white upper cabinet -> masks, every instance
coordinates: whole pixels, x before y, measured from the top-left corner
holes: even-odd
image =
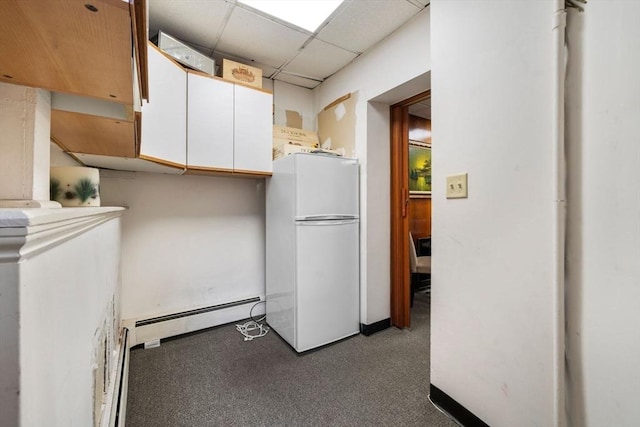
[[[273,129],[272,106],[272,94],[270,93],[235,84],[235,99],[234,110],[235,114],[234,129],[234,169],[239,172],[256,172],[270,174],[272,170],[272,139]]]
[[[148,57],[149,102],[144,104],[142,110],[141,138],[139,158],[174,168],[177,173],[189,172],[199,174],[230,174],[262,176],[272,175],[272,94],[267,91],[248,87],[198,72],[187,70],[164,54],[154,45],[148,44]]]
[[[244,86],[195,72],[189,71],[188,76],[187,151],[187,169],[193,173],[205,173],[231,172],[235,174],[262,175],[270,175],[272,170],[272,93]]]
[[[142,106],[142,122],[140,152],[140,158],[179,168],[184,168],[186,164],[187,81],[187,73],[182,67],[164,55],[153,45],[148,43],[148,65],[149,101]]]
[[[192,73],[188,73],[188,103],[187,127],[188,131],[187,152],[187,164],[189,169],[206,171],[211,169],[231,172],[234,168],[234,112],[233,108],[234,100],[234,84],[229,82]]]

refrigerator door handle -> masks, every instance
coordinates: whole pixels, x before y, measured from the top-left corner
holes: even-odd
[[[347,215],[338,214],[334,215],[318,215],[296,216],[295,219],[296,222],[309,221],[325,221],[348,220],[356,219],[360,218],[356,215]]]
[[[349,224],[358,223],[359,220],[356,218],[349,218],[351,219],[333,220],[315,220],[309,221],[311,220],[301,221],[295,221],[295,225],[300,226],[334,226],[345,225]]]

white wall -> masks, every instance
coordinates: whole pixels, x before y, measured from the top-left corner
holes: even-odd
[[[627,427],[640,425],[640,264],[640,131],[638,126],[640,115],[640,1],[589,0],[584,13],[571,12],[569,16],[569,53],[567,99],[567,144],[569,148],[567,306],[568,333],[567,357],[568,361],[567,382],[570,425],[592,427],[605,425]]]
[[[93,421],[93,369],[100,355],[95,353],[97,342],[96,333],[104,327],[105,320],[113,319],[113,313],[118,313],[120,275],[120,222],[116,218],[98,227],[21,265],[21,344],[21,393],[24,397],[21,417],[23,426],[49,425],[53,426],[90,425]],[[115,318],[115,324],[119,326],[119,318]],[[117,330],[113,336],[117,340]]]
[[[553,285],[555,261],[552,256],[554,239],[553,150],[552,32],[553,2],[457,1],[432,0],[432,88],[433,158],[432,226],[433,258],[431,312],[431,382],[491,426],[554,426],[554,338]],[[467,172],[469,197],[465,199],[445,199],[445,176]]]
[[[273,100],[275,108],[274,115],[274,125],[286,126],[287,120],[286,114],[287,110],[299,113],[302,118],[302,129],[316,131],[316,114],[314,113],[313,96],[313,92],[309,89],[293,85],[279,81],[273,81]]]
[[[109,349],[116,350],[118,338],[120,287],[120,221],[116,218],[83,216],[85,212],[98,212],[100,208],[89,208],[77,215],[80,219],[72,220],[66,215],[67,209],[48,209],[55,218],[28,227],[26,242],[16,246],[21,237],[3,240],[0,244],[3,261],[0,265],[2,287],[0,291],[2,359],[0,364],[2,391],[0,402],[1,409],[0,426],[46,426],[94,425],[94,369],[106,355],[99,351],[101,337],[107,337]],[[115,355],[109,351],[108,376],[116,372]],[[2,223],[3,231],[10,233],[25,229]]]
[[[370,324],[390,317],[390,266],[389,249],[390,245],[389,202],[390,192],[389,169],[389,116],[385,109],[389,104],[428,89],[426,85],[411,93],[394,96],[391,92],[405,83],[426,74],[430,69],[430,12],[428,7],[404,26],[323,83],[315,89],[315,110],[320,111],[327,105],[345,94],[357,92],[358,100],[356,108],[356,153],[361,165],[360,190],[361,231],[361,323]],[[370,107],[368,103],[386,93],[390,95],[382,102],[378,102]]]
[[[101,170],[101,199],[105,205],[126,205],[128,209],[123,216],[123,264],[122,268],[123,288],[123,318],[137,320],[264,295],[264,181],[255,179],[190,176],[175,176],[134,172],[124,172]]]

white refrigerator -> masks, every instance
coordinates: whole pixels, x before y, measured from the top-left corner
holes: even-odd
[[[273,175],[266,183],[266,320],[270,327],[298,352],[303,352],[359,333],[359,176],[357,160],[321,154],[296,153],[273,161]]]

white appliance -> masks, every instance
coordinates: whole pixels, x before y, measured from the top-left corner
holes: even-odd
[[[273,161],[273,174],[266,184],[266,318],[268,325],[298,352],[303,352],[359,333],[359,218],[358,167],[357,160],[319,154],[296,153]]]

